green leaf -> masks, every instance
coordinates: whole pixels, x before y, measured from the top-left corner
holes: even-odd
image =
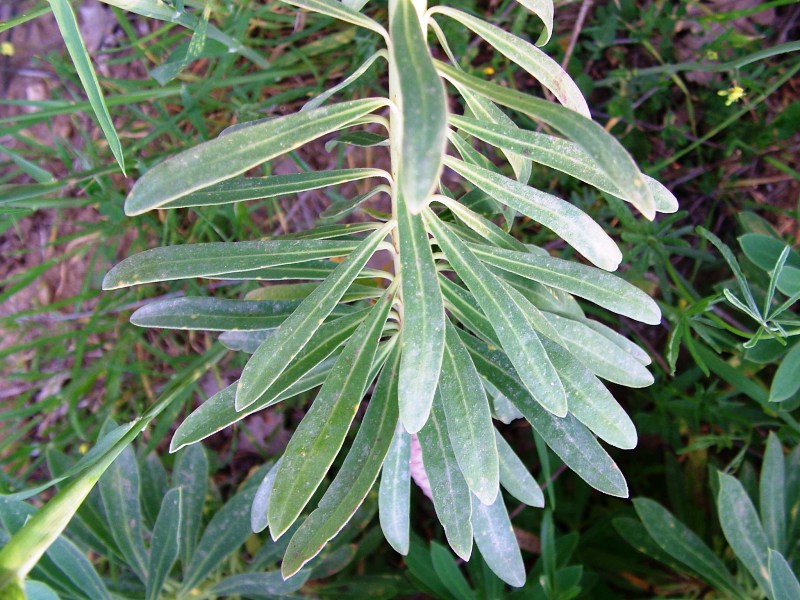
[[[771,383],[769,397],[769,402],[781,402],[792,398],[800,389],[800,343],[795,343],[789,351],[781,361]]]
[[[554,3],[553,0],[517,0],[518,3],[541,19],[544,26],[544,30],[541,34],[537,42],[537,46],[544,46],[549,41],[552,34],[553,24]]]
[[[247,481],[239,492],[214,514],[204,532],[190,561],[178,595],[182,597],[190,594],[193,588],[217,568],[223,560],[240,547],[251,534],[249,512],[256,490],[255,482],[262,480],[259,475]]]
[[[401,338],[402,355],[400,365],[399,397],[400,417],[405,429],[410,433],[417,433],[427,421],[441,369],[445,334],[445,318],[444,307],[427,231],[421,216],[412,214],[402,194],[398,192],[396,208],[398,220],[398,234],[403,315]]]
[[[148,575],[147,566],[149,562],[143,539],[142,520],[139,489],[139,468],[132,448],[126,447],[99,480],[99,488],[108,522],[113,538],[129,566],[143,582],[147,581]]]
[[[616,276],[586,265],[538,254],[517,252],[484,246],[471,245],[470,249],[483,261],[507,271],[584,298],[609,310],[647,324],[656,325],[660,323],[661,312],[654,300],[644,292]]]
[[[465,560],[469,560],[472,548],[472,527],[470,523],[471,506],[469,488],[459,468],[453,448],[450,442],[442,401],[437,392],[430,416],[426,424],[418,434],[424,468],[430,483],[432,498],[436,514],[444,529],[446,537],[450,546],[458,556]]]
[[[498,350],[470,335],[460,332],[461,337],[470,353],[478,372],[491,383],[514,404],[553,451],[578,475],[594,488],[613,496],[627,497],[628,491],[624,477],[617,466],[588,430],[571,414],[560,418],[545,410],[534,400],[520,381],[507,356]]]
[[[481,37],[492,47],[527,72],[551,92],[561,104],[587,118],[592,118],[585,99],[577,86],[562,67],[546,53],[524,40],[502,29],[459,10],[441,6],[435,6],[428,12],[432,14],[444,14],[459,22]]]
[[[356,314],[322,325],[295,359],[255,403],[240,411],[235,407],[236,383],[222,390],[210,398],[187,417],[176,431],[171,442],[170,451],[174,452],[187,445],[195,443],[239,421],[252,414],[275,404],[296,394],[298,386],[310,389],[322,383],[330,370],[330,365],[324,362],[345,340],[349,339],[365,316],[363,311]],[[301,384],[306,380],[314,382],[309,388]],[[316,376],[320,371],[325,374],[321,382]]]
[[[419,15],[412,0],[390,0],[390,65],[395,66],[391,74],[397,95],[398,111],[391,116],[393,120],[398,119],[400,127],[398,147],[392,151],[399,161],[397,168],[397,193],[402,196],[413,214],[419,214],[427,204],[430,196],[438,183],[446,144],[447,120],[447,106],[444,86],[434,67],[421,24]]]
[[[501,579],[513,587],[520,587],[524,585],[526,576],[525,569],[516,537],[503,501],[502,494],[498,494],[492,505],[483,505],[476,496],[471,495],[472,512],[471,521],[474,532],[474,538],[481,555],[494,573]]]
[[[216,584],[209,590],[209,594],[215,597],[226,598],[234,596],[238,597],[257,598],[295,597],[293,593],[299,591],[309,578],[310,571],[305,570],[284,581],[280,571],[240,574],[229,577]]]
[[[383,369],[353,444],[336,476],[315,509],[292,536],[281,566],[282,574],[288,577],[299,571],[304,565],[321,551],[325,544],[337,534],[353,516],[373,486],[389,449],[398,420],[397,379],[399,368],[399,351],[395,349]]]
[[[485,504],[492,504],[499,490],[499,461],[489,405],[481,379],[455,328],[448,322],[446,328],[446,339],[443,365],[439,387],[450,441],[459,467],[471,491]]]
[[[379,490],[379,518],[381,529],[387,541],[400,555],[407,555],[409,551],[410,521],[410,462],[411,436],[404,429],[402,424],[398,423],[382,469]]]
[[[505,351],[526,387],[543,407],[554,414],[564,416],[567,412],[567,401],[563,387],[553,366],[546,354],[537,334],[530,325],[523,311],[508,292],[457,236],[449,232],[446,226],[429,210],[425,215],[427,223],[454,270],[472,292],[492,326]]]
[[[743,594],[720,559],[715,555],[701,539],[657,502],[646,498],[635,498],[633,501],[635,509],[649,535],[658,545],[663,550],[673,558],[693,571],[719,591],[741,598]]]
[[[582,318],[581,322],[606,338],[606,339],[632,356],[638,361],[645,366],[650,365],[652,361],[648,353],[632,341],[618,333],[606,325],[597,321],[586,318]]]
[[[125,170],[124,158],[121,145],[112,121],[96,74],[91,62],[91,58],[81,36],[77,20],[68,0],[49,0],[52,11],[69,53],[76,71],[86,92],[91,106],[116,160],[124,174]]]
[[[205,45],[208,28],[208,24],[211,8],[211,3],[206,3],[195,28],[187,49],[178,57],[168,59],[168,61],[151,70],[150,74],[159,84],[163,86],[173,79],[187,66],[192,62],[201,57]]]
[[[453,557],[445,547],[435,542],[431,542],[431,559],[434,570],[449,592],[458,600],[474,600],[475,595]]]
[[[356,100],[284,116],[234,131],[216,139],[199,144],[163,162],[149,170],[137,181],[125,202],[126,215],[134,216],[163,206],[189,194],[238,175],[258,165],[290,151],[325,134],[338,130],[361,117],[385,105],[387,101],[381,98]]]
[[[499,456],[499,469],[500,483],[509,493],[520,501],[528,505],[540,508],[544,506],[544,497],[541,489],[522,461],[499,432],[495,430],[496,443]]]
[[[773,600],[795,600],[800,597],[800,583],[785,558],[777,551],[770,549],[769,551],[768,566]]]
[[[179,555],[181,514],[181,488],[175,488],[168,491],[163,499],[160,512],[154,526],[151,544],[151,551],[145,597],[149,600],[158,600],[163,585]]]
[[[279,458],[266,474],[259,485],[254,498],[251,508],[251,528],[255,533],[259,533],[268,527],[268,520],[267,518],[271,493],[274,486],[275,479],[280,465],[281,459]]]
[[[370,56],[350,75],[338,84],[326,90],[305,104],[301,110],[308,110],[319,107],[331,97],[357,80],[365,73],[378,58],[382,58],[388,61],[388,54],[385,49],[381,49]],[[347,6],[348,2],[342,2]]]
[[[530,131],[506,124],[496,124],[490,125],[480,120],[452,114],[448,117],[451,124],[460,130],[507,152],[514,152],[524,156],[533,161],[560,171],[591,185],[600,190],[630,202],[625,193],[614,181],[579,144],[553,136],[542,133]],[[673,213],[678,209],[678,201],[671,192],[656,180],[642,173],[643,179],[653,195],[656,212]]]
[[[645,183],[639,170],[632,158],[618,141],[601,126],[593,121],[557,104],[488,82],[460,71],[436,60],[435,66],[442,75],[458,87],[465,87],[498,103],[527,114],[532,118],[540,120],[553,127],[580,145],[606,173],[636,208],[640,210],[645,217],[652,220],[655,216],[655,207],[652,193]]]
[[[332,17],[373,31],[388,39],[388,34],[379,23],[337,0],[282,0],[287,4]]]
[[[370,370],[393,298],[393,290],[388,290],[373,308],[345,346],[322,388],[286,447],[271,495],[268,516],[270,532],[273,539],[279,539],[297,518],[326,475],[341,448],[369,381]]]
[[[781,442],[775,432],[770,432],[767,441],[766,448],[763,459],[759,487],[759,505],[761,518],[770,546],[779,552],[784,552],[786,548],[788,523],[786,512],[787,504],[785,474],[785,464]]]
[[[182,297],[151,302],[135,312],[130,319],[132,324],[142,327],[151,327],[175,329],[229,331],[246,331],[272,329],[277,327],[300,305],[300,301],[246,301],[206,297]],[[346,305],[339,305],[332,311],[331,316],[339,317],[353,312],[353,308]]]
[[[247,242],[219,242],[200,244],[188,244],[150,249],[127,258],[111,269],[103,279],[103,289],[108,290],[149,283],[200,277],[224,276],[270,267],[346,255],[358,248],[360,241],[320,240],[267,240]]]
[[[769,578],[768,559],[768,541],[752,502],[741,483],[735,477],[719,472],[719,491],[717,502],[720,523],[724,534],[737,557],[751,574],[765,594],[770,595],[771,587]]]
[[[356,169],[333,169],[328,171],[296,173],[261,177],[229,179],[163,204],[160,208],[167,209],[227,204],[251,200],[273,198],[375,177],[387,178],[388,174],[381,169],[360,168]]]
[[[181,504],[180,512],[181,518],[179,539],[180,543],[180,559],[182,567],[185,573],[193,555],[201,530],[206,493],[208,489],[209,468],[208,461],[202,446],[198,444],[184,450],[177,456],[172,477],[172,487],[181,490],[180,500]]]
[[[654,381],[653,377],[641,362],[615,344],[609,344],[607,338],[582,322],[577,320],[567,319],[551,313],[545,313],[546,317],[559,333],[561,338],[569,343],[568,349],[575,357],[593,373],[599,377],[608,381],[629,387],[639,388],[651,385]]]
[[[236,408],[240,411],[257,401],[276,380],[311,338],[322,322],[332,311],[395,223],[389,222],[360,243],[357,249],[335,269],[331,276],[305,298],[298,309],[283,323],[275,334],[270,337],[257,349],[244,368],[236,393]]]
[[[597,266],[612,272],[617,269],[622,258],[622,254],[615,243],[593,219],[571,204],[552,195],[520,183],[486,169],[448,157],[444,160],[446,165],[494,198],[549,228]]]

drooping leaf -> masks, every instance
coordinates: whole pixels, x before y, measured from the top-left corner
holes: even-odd
[[[373,31],[388,39],[388,35],[381,25],[372,19],[364,15],[354,8],[343,2],[335,0],[284,0],[287,4],[332,17]]]
[[[395,348],[394,356],[390,356],[382,371],[362,422],[351,448],[342,466],[316,508],[293,535],[283,560],[281,569],[284,576],[292,576],[321,551],[325,544],[337,534],[352,517],[373,486],[390,446],[398,420],[397,381],[399,366],[399,352]]]
[[[496,443],[499,456],[499,465],[500,483],[508,492],[520,501],[530,506],[539,507],[544,507],[544,497],[541,489],[524,464],[508,443],[499,432],[495,430]]]
[[[342,128],[357,119],[385,105],[386,99],[375,98],[356,100],[275,118],[259,124],[237,130],[213,140],[199,144],[163,162],[149,170],[137,181],[125,202],[126,215],[134,216],[163,206],[189,194],[234,177],[258,165],[290,151],[325,134]],[[176,171],[181,173],[180,177],[175,176]]]
[[[485,504],[492,504],[499,490],[499,461],[489,405],[480,377],[467,351],[453,326],[448,322],[446,326],[446,339],[441,377],[438,390],[441,396],[450,441],[461,472],[471,491]]]
[[[472,512],[471,519],[475,541],[482,556],[493,572],[501,579],[513,587],[521,587],[525,584],[526,574],[518,543],[515,535],[501,494],[498,494],[494,502],[489,505],[484,505],[476,496],[471,495]]]
[[[401,420],[408,433],[417,433],[427,420],[441,370],[445,332],[445,318],[444,307],[427,231],[421,216],[413,214],[400,193],[397,198],[398,235],[403,316],[401,343],[402,352],[399,377],[399,400]]]
[[[272,539],[278,539],[297,518],[322,481],[340,450],[365,391],[378,345],[393,298],[393,291],[389,290],[376,304],[345,346],[322,388],[292,437],[283,455],[270,498],[268,520]]]
[[[759,487],[759,506],[762,523],[769,542],[769,546],[779,552],[785,552],[786,548],[788,521],[786,513],[787,504],[785,474],[785,464],[781,442],[775,432],[770,432],[767,441],[766,448],[763,459]]]
[[[379,489],[379,520],[381,528],[386,539],[395,550],[402,555],[408,554],[410,533],[410,459],[411,437],[398,421],[393,438],[382,468]]]
[[[209,468],[208,461],[202,446],[198,444],[185,449],[177,456],[172,477],[172,487],[181,489],[180,501],[181,505],[180,512],[181,516],[180,531],[180,559],[183,570],[186,572],[202,530],[203,509],[208,487]]]
[[[447,120],[447,106],[444,86],[434,67],[421,24],[420,17],[412,0],[390,0],[390,64],[398,66],[392,76],[395,80],[398,110],[391,118],[400,124],[398,149],[395,154],[399,161],[397,168],[397,193],[402,196],[412,214],[418,214],[427,204],[430,195],[438,183],[446,142]]]
[[[552,34],[553,24],[554,4],[553,0],[517,0],[518,3],[537,16],[542,22],[544,26],[544,30],[541,34],[537,42],[537,46],[543,46],[549,41]]]
[[[164,496],[157,520],[154,525],[151,546],[145,597],[149,600],[157,600],[161,592],[163,585],[179,555],[181,526],[181,488],[173,488]]]
[[[770,549],[769,552],[768,564],[771,587],[771,597],[775,600],[794,600],[800,596],[800,583],[792,569],[784,557],[777,551]]]
[[[436,514],[444,529],[447,540],[454,552],[464,560],[468,560],[471,554],[473,531],[470,523],[471,505],[469,488],[459,468],[453,448],[450,442],[445,415],[440,394],[437,392],[430,416],[426,424],[418,434],[424,468],[430,483],[431,493]]]
[[[306,344],[337,304],[394,224],[390,222],[366,238],[351,255],[336,268],[333,274],[304,299],[300,306],[280,327],[276,333],[268,338],[252,356],[244,368],[236,393],[236,409],[242,410],[257,401],[276,380]]]
[[[522,310],[506,290],[458,237],[449,232],[444,224],[429,210],[425,215],[427,223],[454,270],[474,295],[497,335],[499,340],[525,386],[543,407],[554,414],[564,416],[567,411],[567,402],[563,387],[536,333],[530,325]]]
[[[280,464],[281,460],[280,458],[269,469],[259,485],[256,492],[251,508],[251,528],[255,533],[259,533],[268,527],[268,512],[271,493]]]

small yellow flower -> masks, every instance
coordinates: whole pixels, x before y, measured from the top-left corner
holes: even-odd
[[[717,52],[713,50],[708,50],[706,53],[706,58],[709,60],[714,61],[718,60],[719,57]]]
[[[5,56],[14,56],[15,52],[15,46],[10,42],[2,42],[0,45],[0,55]]]
[[[718,95],[726,98],[725,106],[729,106],[736,102],[738,102],[745,97],[745,92],[743,88],[738,85],[735,85],[730,88],[726,90],[722,90],[718,91]]]
[[[86,454],[87,451],[88,453],[89,448],[88,444],[84,442],[80,444],[78,449],[81,454]]]
[[[490,76],[495,74],[495,70],[493,67],[489,66],[488,66],[483,69],[483,73]]]

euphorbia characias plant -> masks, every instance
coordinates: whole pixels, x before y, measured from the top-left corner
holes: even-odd
[[[295,574],[347,523],[379,478],[379,521],[388,541],[402,555],[409,550],[411,436],[417,437],[435,511],[452,549],[467,561],[474,540],[490,567],[510,585],[522,586],[526,574],[500,489],[529,505],[544,506],[541,489],[493,424],[493,418],[524,417],[548,447],[590,485],[610,495],[627,496],[626,480],[598,440],[624,449],[636,446],[635,426],[600,380],[635,387],[651,384],[646,353],[607,326],[586,317],[577,298],[650,325],[660,322],[659,306],[646,294],[614,274],[623,254],[599,224],[571,203],[528,185],[532,161],[562,171],[635,206],[647,218],[678,208],[674,198],[663,186],[642,174],[624,148],[592,118],[582,94],[566,73],[539,48],[471,14],[417,0],[390,0],[386,27],[377,20],[385,13],[361,0],[285,0],[296,7],[334,17],[379,35],[387,45],[344,81],[293,114],[239,125],[148,170],[126,200],[126,213],[250,201],[362,180],[374,183],[369,193],[330,205],[326,217],[347,215],[379,193],[391,196],[391,214],[365,222],[323,226],[307,231],[254,241],[181,245],[150,250],[124,260],[105,276],[105,289],[187,278],[278,282],[251,290],[242,300],[190,297],[153,302],[132,315],[138,326],[219,330],[223,344],[252,354],[238,381],[206,401],[181,424],[172,441],[172,451],[197,442],[251,414],[319,386],[319,392],[280,459],[261,484],[252,508],[253,528],[279,538],[292,528],[328,475],[363,400],[369,398],[366,411],[348,453],[315,508],[293,532],[281,567],[285,578]],[[378,126],[385,136],[342,136],[342,143],[389,145],[391,171],[370,167],[247,178],[242,174],[320,137],[367,125]],[[461,24],[537,79],[559,102],[552,102],[475,77],[452,53],[440,23],[447,20]],[[553,231],[591,264],[558,258],[507,233],[517,212]],[[389,96],[327,103],[380,59],[388,63]],[[542,44],[550,38],[553,14],[552,1],[520,0],[543,23]],[[519,128],[501,107],[529,116],[564,137]],[[508,162],[514,178],[475,149],[474,139],[498,148]],[[460,196],[441,182],[444,167],[461,176],[465,190]],[[433,59],[427,33],[432,32],[451,64]],[[367,266],[379,251],[391,257],[386,270]]]

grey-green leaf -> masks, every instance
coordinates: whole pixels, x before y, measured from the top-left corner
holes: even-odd
[[[182,488],[173,488],[164,496],[159,514],[154,526],[151,544],[151,551],[145,597],[149,600],[156,600],[159,596],[163,585],[178,557],[180,544],[181,502]]]
[[[492,326],[499,340],[525,386],[545,409],[559,416],[567,414],[567,401],[564,389],[552,364],[548,358],[538,336],[528,321],[522,309],[508,292],[457,236],[450,232],[444,223],[428,210],[425,214],[427,223],[454,270],[472,292]]]
[[[172,487],[181,489],[180,499],[181,503],[180,544],[180,560],[185,574],[192,557],[201,531],[203,508],[208,487],[209,466],[208,461],[202,446],[197,444],[183,450],[176,458],[174,470],[172,476]]]
[[[770,549],[769,552],[768,564],[772,594],[773,600],[795,600],[800,597],[800,583],[785,558],[777,551]]]
[[[410,539],[410,462],[411,436],[404,429],[402,424],[398,422],[395,432],[382,469],[379,490],[379,520],[381,528],[386,539],[395,550],[402,555],[408,554]]]
[[[766,448],[763,459],[759,487],[759,505],[761,518],[770,547],[780,552],[786,551],[788,521],[786,513],[787,501],[786,495],[785,464],[781,442],[775,432],[770,432],[767,441]]]
[[[229,577],[214,585],[209,591],[212,596],[223,598],[228,598],[232,596],[252,598],[262,598],[271,599],[275,598],[296,597],[291,594],[300,590],[309,578],[310,570],[304,570],[289,579],[284,580],[281,572],[276,570],[267,572],[245,573]]]
[[[508,492],[520,501],[528,505],[540,508],[544,506],[544,496],[542,490],[519,457],[499,432],[495,430],[496,443],[499,456],[499,465],[500,483]]]
[[[661,312],[654,300],[644,292],[617,276],[589,266],[548,256],[530,253],[517,252],[484,246],[470,245],[471,250],[483,261],[507,271],[584,298],[609,310],[647,324],[656,325],[660,323]]]
[[[340,300],[394,224],[391,221],[366,238],[350,256],[338,266],[328,278],[303,300],[300,306],[256,351],[245,366],[237,388],[236,399],[236,410],[242,410],[257,401],[275,381],[303,348]]]
[[[646,498],[635,498],[633,502],[637,513],[648,533],[658,546],[676,560],[689,568],[717,589],[738,598],[744,595],[722,562],[700,538],[657,502]]]
[[[399,352],[397,347],[384,366],[353,444],[336,476],[315,509],[292,536],[281,566],[284,577],[292,576],[321,551],[325,544],[337,534],[353,516],[372,488],[391,444],[398,419],[397,382],[399,367]]]
[[[134,186],[125,202],[126,215],[133,216],[158,208],[194,192],[233,177],[330,132],[338,130],[361,117],[385,105],[386,99],[372,98],[351,101],[280,117],[234,131],[216,139],[199,144],[163,162],[146,172]]]
[[[268,527],[268,518],[267,518],[271,494],[278,471],[280,465],[281,459],[278,459],[265,475],[258,487],[251,507],[251,527],[254,533],[259,533]]]
[[[522,587],[525,582],[526,574],[519,547],[501,494],[498,494],[494,502],[489,505],[485,505],[475,496],[471,495],[472,512],[471,519],[475,541],[482,556],[493,572],[501,579],[513,587]]]
[[[719,491],[717,502],[720,523],[725,536],[738,558],[751,574],[766,595],[770,595],[771,589],[768,564],[768,540],[751,500],[740,481],[729,475],[719,472]]]
[[[403,315],[401,338],[402,355],[400,364],[399,389],[400,418],[408,433],[417,433],[427,420],[441,370],[445,332],[445,319],[444,306],[427,232],[421,215],[413,215],[400,191],[397,198],[398,234]]]
[[[419,15],[412,0],[390,0],[390,64],[396,69],[389,75],[394,79],[398,96],[399,110],[392,115],[392,121],[399,120],[399,147],[393,154],[399,158],[397,169],[397,181],[398,193],[402,195],[412,213],[417,215],[426,206],[430,195],[437,186],[446,145],[447,119],[447,109],[444,85],[435,69],[422,28]]]
[[[322,481],[340,450],[365,391],[377,348],[393,298],[393,293],[390,289],[376,304],[345,346],[325,383],[292,437],[283,455],[270,498],[268,520],[272,539],[278,539],[295,521]]]
[[[448,435],[460,469],[471,491],[485,504],[491,504],[499,492],[499,461],[489,405],[481,379],[468,353],[452,324],[446,324],[446,339],[441,378],[439,382],[439,389],[446,419]]]
[[[795,343],[780,363],[771,383],[769,398],[769,402],[782,402],[791,398],[800,390],[800,343]]]
[[[473,532],[470,522],[471,507],[470,491],[458,465],[454,451],[450,441],[442,401],[437,392],[429,419],[418,435],[424,467],[429,480],[435,511],[443,527],[449,544],[456,554],[466,561],[471,556]]]

